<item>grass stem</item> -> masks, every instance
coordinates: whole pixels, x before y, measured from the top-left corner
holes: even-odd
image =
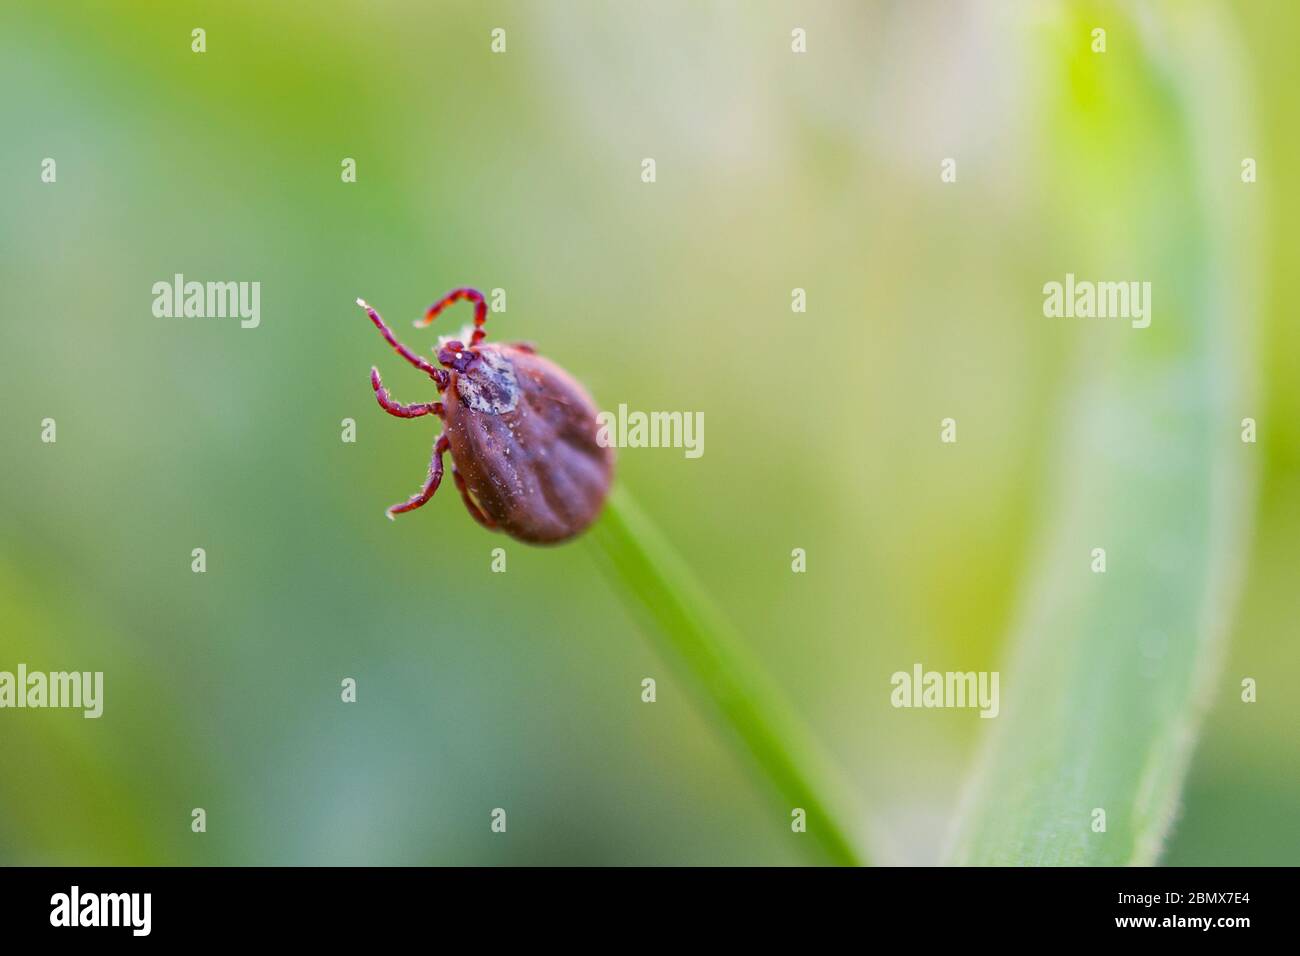
[[[743,743],[782,803],[786,822],[795,806],[806,810],[808,849],[816,848],[818,861],[839,865],[863,865],[865,860],[851,838],[843,807],[852,805],[843,799],[838,776],[777,688],[756,663],[676,551],[621,486],[616,484],[601,518],[590,533],[605,566],[619,588],[628,595],[657,650],[682,664],[712,713]]]

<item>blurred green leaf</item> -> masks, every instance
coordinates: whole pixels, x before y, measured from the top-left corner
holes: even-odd
[[[1152,280],[1152,325],[1138,330],[1125,320],[1078,320],[1076,381],[1069,384],[1056,431],[1061,441],[1058,469],[1046,498],[1045,540],[1025,586],[1011,657],[1001,672],[1002,710],[986,742],[960,808],[948,862],[983,865],[1149,865],[1156,861],[1171,825],[1202,716],[1213,699],[1230,605],[1246,540],[1252,449],[1238,437],[1243,400],[1236,367],[1253,318],[1241,306],[1249,276],[1231,271],[1230,228],[1200,167],[1225,119],[1184,85],[1198,57],[1185,48],[1180,68],[1168,59],[1199,38],[1171,27],[1160,38],[1167,48],[1094,58],[1077,38],[1088,34],[1082,20],[1061,28],[1052,57],[1064,67],[1063,102],[1053,106],[1061,178],[1077,185],[1054,212],[1059,226],[1077,238],[1077,261],[1109,272],[1080,279]],[[1113,19],[1111,33],[1135,45],[1140,32]],[[1094,547],[1106,549],[1106,572],[1094,572]],[[1105,229],[1113,215],[1127,223],[1122,237]],[[1232,169],[1217,174],[1233,187]],[[1093,826],[1104,812],[1105,832]]]

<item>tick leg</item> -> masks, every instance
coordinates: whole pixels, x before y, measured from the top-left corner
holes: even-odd
[[[388,413],[396,417],[409,419],[429,414],[442,416],[444,409],[441,402],[436,402],[407,405],[394,401],[382,383],[378,370],[372,367],[371,378],[372,385],[379,405]]]
[[[443,475],[443,454],[449,449],[449,439],[443,434],[438,437],[434,446],[427,478],[420,492],[403,503],[387,508],[386,513],[389,519],[393,520],[396,515],[419,508],[430,500],[438,488]]]
[[[437,367],[412,352],[398,340],[394,334],[386,325],[376,310],[361,299],[357,299],[357,304],[365,310],[373,324],[377,327],[387,342],[404,358],[414,366],[429,375],[435,382],[440,390],[444,389],[450,381],[450,373],[443,369]]]
[[[474,330],[469,346],[476,345],[485,338],[486,333],[483,327],[488,314],[487,304],[483,295],[479,290],[471,288],[459,288],[453,290],[429,307],[424,317],[415,322],[416,327],[423,327],[428,325],[448,306],[463,299],[473,302],[475,307],[474,320]]]
[[[494,529],[498,526],[495,521],[487,517],[475,503],[469,493],[465,480],[453,464],[452,470],[453,478],[467,509],[472,517],[485,528]]]

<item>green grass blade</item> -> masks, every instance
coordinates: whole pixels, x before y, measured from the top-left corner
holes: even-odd
[[[807,813],[807,834],[821,861],[839,865],[860,865],[865,862],[852,837],[845,810],[852,805],[843,796],[837,776],[777,689],[761,671],[676,551],[620,485],[616,485],[599,522],[590,532],[605,568],[630,602],[659,652],[680,663],[712,713],[733,731],[775,790],[787,821],[792,808],[801,806]]]
[[[1153,281],[1151,328],[1106,327],[1105,320],[1083,320],[1076,333],[1077,370],[1056,429],[1061,441],[1058,469],[1046,502],[1044,543],[1029,574],[1009,661],[1001,669],[1002,706],[962,801],[946,861],[974,865],[1149,865],[1156,861],[1173,818],[1201,719],[1218,690],[1218,670],[1249,524],[1253,446],[1240,442],[1239,423],[1250,407],[1238,374],[1250,336],[1249,279],[1231,245],[1246,233],[1234,214],[1235,168],[1215,168],[1213,144],[1227,132],[1230,83],[1205,77],[1205,62],[1194,50],[1225,35],[1206,23],[1167,24],[1157,48],[1142,49],[1137,28],[1116,18],[1111,32],[1128,42],[1121,56],[1094,57],[1076,38],[1087,35],[1087,22],[1070,22],[1045,57],[1065,64],[1064,101],[1054,108],[1053,167],[1069,200],[1044,212],[1077,243],[1078,261],[1123,271],[1079,278]],[[1107,572],[1092,573],[1092,548],[1106,548]],[[1105,832],[1093,828],[1097,810],[1105,813]],[[1098,225],[1123,221],[1123,236]],[[1203,80],[1207,83],[1192,96],[1185,84]]]

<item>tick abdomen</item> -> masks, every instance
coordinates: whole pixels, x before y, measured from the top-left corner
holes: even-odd
[[[597,517],[610,487],[614,458],[613,448],[602,447],[597,440],[597,408],[579,383],[551,361],[523,349],[484,343],[476,348],[480,359],[462,372],[454,372],[444,397],[446,430],[454,462],[478,507],[506,533],[531,543],[556,543],[580,533]]]

